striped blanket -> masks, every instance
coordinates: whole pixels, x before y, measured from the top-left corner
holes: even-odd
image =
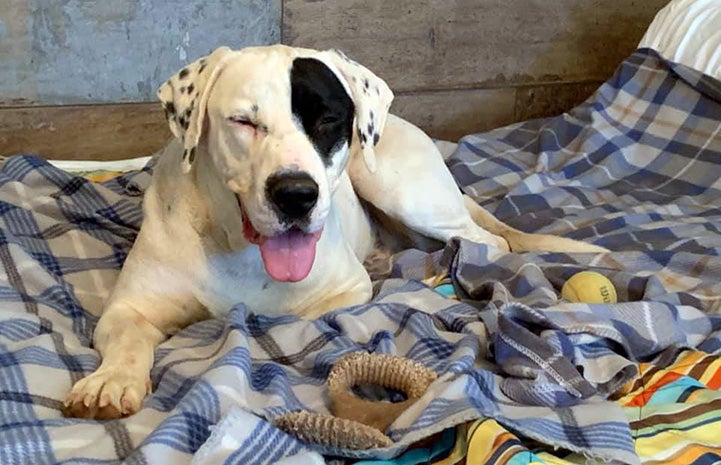
[[[410,249],[394,257],[369,304],[336,311],[314,321],[256,315],[240,302],[225,319],[198,322],[158,347],[152,373],[153,391],[138,414],[119,420],[100,422],[62,418],[59,407],[72,384],[98,367],[99,358],[89,345],[94,325],[141,222],[140,202],[153,167],[97,184],[60,170],[33,156],[8,158],[0,173],[0,464],[252,464],[379,463],[470,463],[582,463],[587,457],[618,463],[708,463],[721,457],[719,393],[721,338],[721,259],[721,83],[641,49],[621,64],[614,76],[583,104],[558,118],[531,121],[463,139],[447,162],[462,189],[507,222],[523,230],[560,234],[604,245],[614,251],[605,255],[507,253],[457,238],[432,255]],[[305,444],[273,427],[269,420],[292,410],[328,411],[324,380],[335,359],[358,350],[401,355],[417,360],[440,374],[425,396],[396,420],[387,433],[396,443],[387,449],[357,452]],[[574,273],[588,268],[606,275],[616,286],[621,303],[614,305],[571,304],[559,298],[559,287]],[[407,450],[420,440],[432,437],[436,442]]]

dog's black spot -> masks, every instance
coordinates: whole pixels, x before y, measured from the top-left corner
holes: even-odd
[[[205,68],[206,68],[206,64],[205,63],[201,61],[201,63],[197,72],[198,72],[198,74],[202,73]]]
[[[253,104],[251,108],[251,109],[253,113],[257,113],[259,110],[259,106],[257,104]]]
[[[196,153],[196,149],[194,146],[191,150],[190,148],[189,158],[189,162],[192,163],[193,163],[195,158]]]
[[[194,89],[194,84],[191,83],[187,88],[187,91],[189,95]]]
[[[183,116],[181,116],[178,118],[178,122],[183,129],[187,129],[189,124],[188,123],[187,119]]]
[[[184,86],[180,88],[180,93],[183,94],[184,94],[186,90],[186,86],[185,88]]]
[[[192,104],[191,107],[187,108],[185,112],[185,118],[189,119],[192,112]]]
[[[291,105],[293,114],[299,119],[305,132],[322,157],[324,163],[328,165],[332,163],[330,156],[332,152],[351,139],[353,117],[355,109],[353,102],[336,76],[325,64],[318,60],[310,58],[296,58],[293,62],[290,75],[291,87]]]
[[[363,83],[364,87],[364,89],[368,89],[369,85],[369,83],[368,79],[364,79]]]
[[[167,212],[171,212],[172,208],[170,204],[168,204],[167,207]]]
[[[183,79],[188,76],[189,72],[190,71],[186,68],[183,68],[179,73],[178,75],[180,79]]]
[[[165,109],[168,113],[173,114],[175,114],[176,110],[174,104],[171,102],[167,102],[166,106],[165,104]]]
[[[367,132],[370,134],[374,134],[374,125],[372,120],[371,123],[370,121],[367,128]]]
[[[373,137],[373,142],[374,146],[378,144],[379,140],[380,137],[378,133],[375,133]]]

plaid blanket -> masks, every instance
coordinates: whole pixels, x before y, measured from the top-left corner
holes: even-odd
[[[144,464],[215,463],[258,464],[324,463],[346,457],[391,458],[417,441],[471,420],[485,419],[506,429],[538,451],[564,450],[608,461],[637,464],[638,427],[617,395],[631,396],[645,366],[670,366],[688,347],[716,355],[721,349],[720,301],[721,190],[721,83],[641,49],[621,64],[615,75],[581,106],[558,118],[531,121],[463,139],[447,162],[462,189],[507,222],[524,230],[566,235],[603,245],[615,251],[606,255],[514,254],[457,239],[433,255],[410,250],[393,257],[390,274],[377,281],[375,297],[369,304],[336,311],[314,321],[256,315],[239,303],[225,319],[201,322],[182,331],[157,349],[152,377],[154,391],[138,414],[122,420],[100,422],[61,418],[60,404],[73,383],[96,368],[100,360],[89,345],[94,325],[141,222],[140,202],[152,168],[97,184],[64,172],[33,156],[10,157],[0,173],[0,464],[119,463]],[[302,443],[273,427],[268,420],[292,410],[328,411],[323,382],[335,359],[357,350],[404,355],[422,363],[440,374],[425,396],[395,421],[387,434],[397,442],[388,449],[359,452],[324,448]],[[557,292],[568,277],[585,268],[601,272],[614,282],[621,302],[616,305],[571,304],[560,299]],[[491,454],[485,463],[498,463],[500,456]]]

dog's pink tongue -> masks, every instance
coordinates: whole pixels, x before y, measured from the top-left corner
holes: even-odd
[[[276,236],[263,238],[259,245],[266,272],[275,280],[285,282],[297,282],[307,277],[310,272],[315,259],[316,245],[322,231],[310,234],[297,230],[291,230]]]

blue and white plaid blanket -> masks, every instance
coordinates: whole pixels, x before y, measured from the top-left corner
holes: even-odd
[[[628,420],[611,395],[637,372],[637,363],[650,361],[662,365],[684,347],[698,347],[713,354],[721,351],[721,230],[721,83],[644,50],[634,53],[587,102],[557,118],[531,121],[464,138],[447,161],[461,187],[504,221],[524,230],[560,234],[601,244],[615,251],[606,255],[513,254],[456,239],[434,255],[409,250],[393,258],[391,275],[377,282],[376,297],[367,305],[340,310],[315,321],[257,316],[240,303],[226,319],[199,322],[167,341],[157,350],[152,377],[154,391],[138,414],[122,420],[101,422],[61,418],[61,403],[73,383],[94,370],[100,360],[89,345],[94,324],[141,222],[140,203],[151,169],[97,185],[61,171],[33,156],[9,158],[0,172],[0,464],[125,463],[135,464],[230,463],[236,464],[323,463],[322,457],[392,457],[419,439],[469,420],[489,416],[537,446],[583,452],[587,456],[630,464],[638,463]],[[324,380],[335,359],[357,350],[397,354],[420,361],[440,374],[426,395],[391,426],[392,448],[367,452],[329,450],[302,443],[271,426],[267,420],[290,410],[328,411]],[[585,268],[599,271],[614,281],[621,303],[614,305],[571,304],[560,300],[558,290],[570,275]],[[434,289],[419,280],[436,277]]]

